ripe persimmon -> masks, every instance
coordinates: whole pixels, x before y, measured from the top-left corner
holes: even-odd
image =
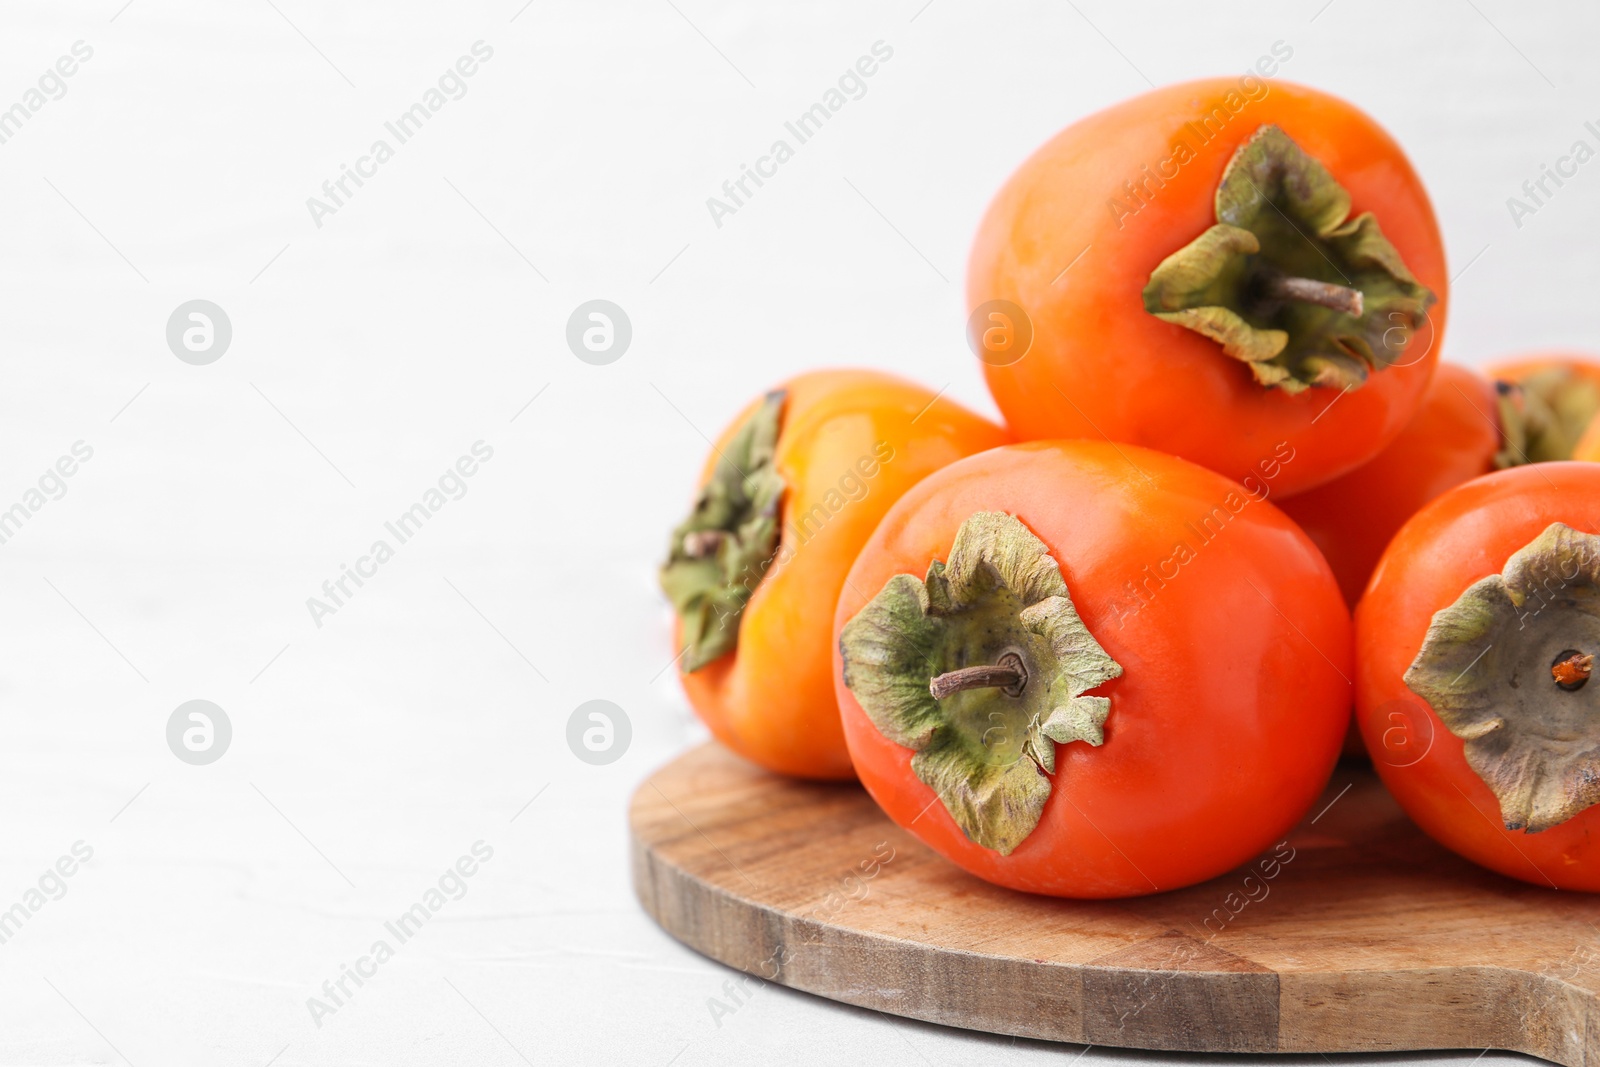
[[[834,606],[855,555],[894,500],[923,477],[955,460],[1006,442],[1002,428],[950,400],[896,376],[859,369],[801,374],[749,405],[719,437],[705,465],[693,511],[674,531],[660,581],[676,612],[679,674],[690,703],[717,738],[737,753],[771,770],[811,778],[849,778],[852,774],[833,695],[829,630]]]
[[[1502,451],[1501,396],[1494,383],[1471,369],[1441,362],[1418,411],[1399,436],[1372,460],[1328,483],[1278,503],[1323,551],[1338,580],[1347,603],[1354,608],[1390,539],[1424,504],[1458,485],[1496,469],[1497,458],[1512,459]]]
[[[1399,434],[1418,406],[1434,368],[1445,320],[1448,279],[1439,229],[1422,183],[1396,142],[1367,115],[1345,101],[1306,87],[1249,78],[1190,82],[1152,91],[1083,119],[1056,134],[1013,174],[988,208],[970,254],[967,288],[971,332],[996,402],[1018,438],[1101,438],[1158,448],[1243,481],[1284,440],[1298,454],[1279,487],[1286,496],[1332,479],[1370,459]]]
[[[1600,457],[1600,424],[1596,424],[1592,456],[1578,455],[1578,436],[1600,407],[1600,366],[1581,361],[1540,361],[1493,368],[1494,381],[1473,369],[1441,362],[1420,408],[1398,438],[1369,462],[1326,484],[1278,502],[1301,525],[1327,557],[1353,610],[1389,540],[1423,505],[1451,488],[1494,470],[1531,463]]]
[[[1483,866],[1540,886],[1600,892],[1600,714],[1600,683],[1589,682],[1600,643],[1600,464],[1552,461],[1499,471],[1461,485],[1428,504],[1399,531],[1382,558],[1356,614],[1358,720],[1377,771],[1410,818],[1439,842]]]
[[[834,625],[838,703],[851,756],[864,786],[891,819],[970,873],[1014,889],[1083,899],[1134,896],[1190,885],[1228,870],[1278,842],[1318,797],[1336,760],[1349,717],[1351,625],[1336,582],[1318,550],[1286,515],[1245,487],[1187,461],[1134,446],[1073,439],[1011,445],[958,461],[928,477],[896,502],[863,548],[843,586]]]
[[[1583,456],[1578,455],[1579,443],[1600,412],[1600,362],[1594,356],[1574,351],[1548,351],[1530,354],[1491,366],[1487,372],[1496,379],[1517,384],[1528,397],[1537,419],[1525,447],[1530,461],[1597,458],[1587,446]]]

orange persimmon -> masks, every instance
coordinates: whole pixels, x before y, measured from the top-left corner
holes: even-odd
[[[1338,579],[1347,604],[1354,608],[1391,537],[1425,504],[1453,487],[1494,470],[1502,445],[1498,392],[1495,384],[1469,368],[1441,362],[1418,412],[1397,438],[1369,462],[1330,482],[1278,503],[1297,522],[1323,552]]]
[[[1068,898],[1127,897],[1174,889],[1223,873],[1278,843],[1318,796],[1333,766],[1349,719],[1351,625],[1336,583],[1320,553],[1288,517],[1249,488],[1184,460],[1134,446],[1072,439],[1002,447],[952,464],[915,486],[894,505],[862,550],[842,591],[834,624],[837,697],[852,758],[863,784],[890,818],[962,868],[998,885]]]
[[[1600,423],[1592,419],[1600,404],[1600,365],[1575,357],[1550,357],[1498,366],[1488,371],[1493,380],[1469,368],[1441,362],[1420,409],[1402,433],[1374,459],[1336,480],[1279,502],[1324,551],[1353,609],[1392,535],[1426,503],[1455,486],[1499,468],[1576,458],[1600,459]],[[1588,446],[1577,442],[1585,424],[1591,428]]]
[[[1479,864],[1539,886],[1600,892],[1600,707],[1600,683],[1590,681],[1600,635],[1600,465],[1552,461],[1499,471],[1461,485],[1428,504],[1399,531],[1381,560],[1356,614],[1358,722],[1377,771],[1407,814],[1437,841]]]
[[[1491,377],[1518,385],[1527,393],[1540,419],[1526,446],[1531,460],[1600,459],[1600,429],[1590,436],[1589,442],[1580,443],[1600,412],[1600,361],[1595,356],[1575,351],[1553,350],[1526,355],[1489,367]]]
[[[862,369],[802,373],[749,405],[719,437],[704,467],[694,509],[674,531],[660,580],[676,611],[680,677],[691,705],[717,738],[734,751],[771,770],[803,777],[848,778],[853,776],[833,694],[829,629],[834,607],[854,556],[892,503],[922,478],[957,459],[1005,443],[1006,433],[992,422],[921,386],[891,375]]]
[[[997,403],[1018,438],[1103,438],[1161,449],[1243,481],[1285,441],[1297,454],[1278,487],[1285,496],[1327,481],[1369,460],[1398,435],[1415,412],[1434,369],[1445,319],[1448,278],[1439,230],[1423,184],[1396,142],[1362,110],[1313,88],[1249,77],[1183,83],[1144,94],[1068,126],[1019,167],[988,207],[970,254],[967,287],[969,334]]]

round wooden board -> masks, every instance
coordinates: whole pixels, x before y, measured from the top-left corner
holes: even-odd
[[[630,810],[635,888],[643,907],[674,937],[713,959],[765,979],[843,1002],[931,1022],[1028,1038],[1135,1048],[1215,1052],[1363,1052],[1451,1048],[1514,1050],[1575,1067],[1600,1067],[1600,899],[1528,886],[1478,869],[1429,841],[1403,816],[1369,768],[1340,765],[1324,798],[1279,851],[1287,862],[1254,864],[1199,886],[1127,901],[1083,902],[1036,897],[995,887],[962,872],[888,821],[858,785],[804,783],[769,774],[709,743],[674,760],[637,789]]]

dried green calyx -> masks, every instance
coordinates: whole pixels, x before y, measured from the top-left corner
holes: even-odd
[[[844,627],[841,635],[844,681],[872,722],[889,740],[915,751],[911,769],[930,788],[970,840],[1005,855],[1013,851],[1037,826],[1056,768],[1056,745],[1079,741],[1100,745],[1110,698],[1082,694],[1123,672],[1090,633],[1074,607],[1059,568],[1046,547],[1019,519],[1001,512],[979,512],[966,520],[957,533],[947,564],[934,560],[924,578],[898,574]]]
[[[1557,522],[1509,558],[1502,572],[1474,583],[1451,605],[1435,614],[1417,657],[1404,676],[1407,686],[1429,703],[1450,732],[1463,740],[1467,763],[1497,797],[1506,829],[1540,832],[1567,820],[1600,801],[1600,683],[1587,685],[1595,653],[1600,650],[1600,538]]]
[[[1264,125],[1237,150],[1225,171],[1214,200],[1217,223],[1156,267],[1142,293],[1146,311],[1217,341],[1226,354],[1249,365],[1258,383],[1293,393],[1314,385],[1348,389],[1363,384],[1369,373],[1401,362],[1436,296],[1416,281],[1370,212],[1349,220],[1351,198],[1320,162],[1305,153],[1276,125]]]
[[[684,647],[680,667],[685,672],[696,670],[735,649],[742,611],[773,560],[779,539],[780,505],[785,486],[773,463],[785,395],[777,390],[768,395],[720,452],[713,474],[696,499],[689,517],[672,532],[668,557],[660,572],[660,584],[679,616]]]
[[[1600,391],[1592,382],[1565,366],[1553,366],[1529,375],[1519,382],[1496,381],[1502,447],[1495,457],[1496,467],[1504,468],[1532,463],[1570,460],[1586,428],[1600,410]]]

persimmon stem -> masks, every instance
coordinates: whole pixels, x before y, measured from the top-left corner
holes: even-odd
[[[714,555],[727,536],[724,531],[716,529],[708,529],[688,533],[684,535],[682,543],[683,554],[690,559],[700,559]]]
[[[1566,691],[1574,691],[1580,688],[1588,681],[1593,670],[1594,655],[1573,650],[1563,653],[1551,666],[1552,677],[1557,686]]]
[[[1002,688],[1009,696],[1019,696],[1027,683],[1028,675],[1020,656],[1007,651],[992,665],[976,665],[943,673],[930,679],[929,690],[935,700],[942,700],[958,692],[979,688]]]
[[[1302,277],[1276,274],[1268,274],[1263,283],[1263,292],[1268,296],[1281,300],[1291,300],[1311,303],[1357,317],[1363,315],[1364,305],[1363,295],[1359,290],[1349,287]]]

